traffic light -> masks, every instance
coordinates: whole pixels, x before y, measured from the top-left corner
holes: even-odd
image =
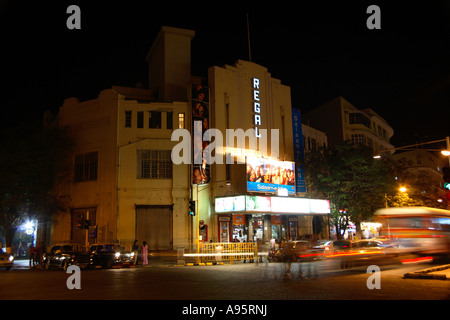
[[[450,190],[450,167],[443,167],[442,170],[443,174],[444,186],[445,188]]]
[[[84,216],[85,215],[81,214],[77,216],[77,227],[81,229],[83,229],[85,225],[85,221]]]
[[[195,201],[189,201],[189,214],[193,216],[197,215],[196,214],[196,206]]]
[[[89,228],[91,225],[91,220],[87,220],[87,218],[84,222],[84,227],[85,229],[89,229]]]

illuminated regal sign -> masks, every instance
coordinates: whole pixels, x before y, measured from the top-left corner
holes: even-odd
[[[253,78],[253,110],[255,114],[254,115],[255,135],[257,138],[261,138],[261,134],[259,131],[259,127],[257,127],[261,125],[261,107],[259,94],[260,92],[260,82],[258,78]]]

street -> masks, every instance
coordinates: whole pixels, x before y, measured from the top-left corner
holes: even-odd
[[[60,270],[51,270],[45,271],[38,268],[26,269],[0,270],[0,299],[65,300],[117,299],[124,300],[262,300],[380,300],[450,300],[450,280],[404,279],[403,274],[430,267],[422,264],[404,265],[388,265],[380,267],[380,289],[369,289],[366,282],[370,276],[364,266],[350,269],[340,269],[338,265],[328,261],[309,263],[292,263],[290,277],[285,277],[286,265],[282,263],[242,263],[207,266],[181,266],[157,264],[144,267],[102,270],[81,270],[80,277],[81,288],[69,290],[65,282],[72,275]]]

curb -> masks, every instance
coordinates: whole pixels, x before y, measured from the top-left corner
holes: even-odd
[[[447,276],[444,274],[430,274],[428,273],[444,270],[450,268],[450,264],[446,265],[435,267],[424,269],[417,271],[404,274],[403,278],[406,279],[428,279],[443,280],[447,280]]]

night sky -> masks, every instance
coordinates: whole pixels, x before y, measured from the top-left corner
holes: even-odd
[[[339,1],[330,2],[315,1],[316,5],[306,5],[301,1],[252,2],[252,6],[244,7],[245,2],[223,1],[191,2],[181,5],[176,1],[165,1],[166,6],[154,1],[122,1],[96,1],[84,2],[52,1],[38,2],[0,1],[1,76],[0,103],[4,125],[12,125],[21,120],[42,117],[43,110],[57,111],[67,97],[78,97],[82,100],[96,98],[99,92],[114,85],[135,86],[137,82],[147,83],[147,67],[145,57],[162,25],[194,30],[196,34],[192,42],[192,74],[206,77],[208,67],[215,65],[234,64],[237,59],[249,60],[246,13],[249,13],[252,61],[268,68],[272,75],[291,87],[292,106],[306,112],[340,95],[359,108],[372,108],[389,122],[395,132],[391,142],[396,146],[445,138],[450,132],[450,1],[409,2],[405,1]],[[381,30],[370,30],[366,27],[367,7],[376,3],[381,9]],[[77,4],[81,9],[81,30],[67,30],[67,6]]]

